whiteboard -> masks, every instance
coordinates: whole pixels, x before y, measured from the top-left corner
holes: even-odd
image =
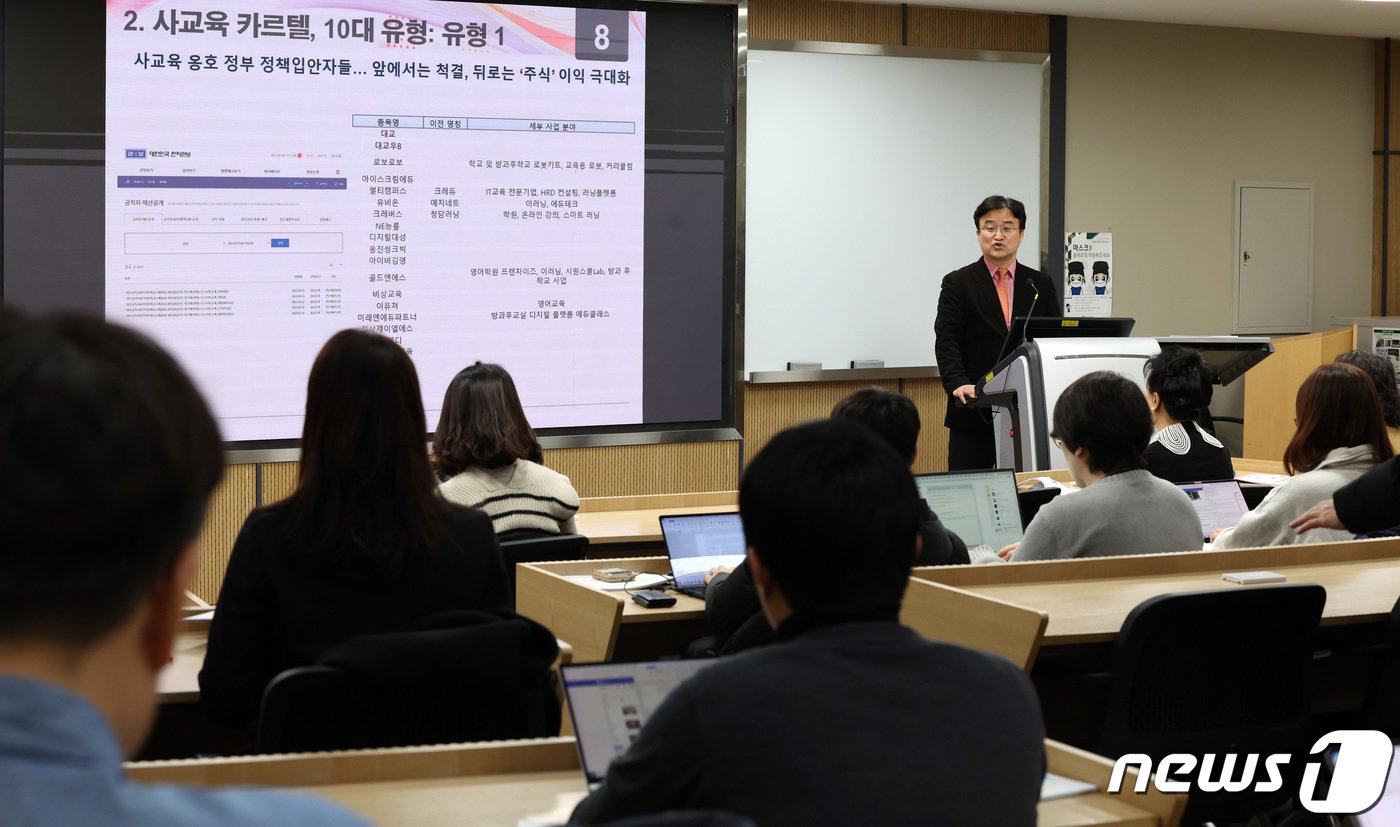
[[[1017,260],[1040,267],[1042,72],[1040,64],[751,49],[748,53],[744,371],[784,370],[789,361],[821,362],[824,369],[847,368],[851,360],[882,359],[888,367],[935,365],[933,324],[942,276],[981,257],[971,213],[986,195],[1003,194],[1027,204],[1028,224]]]

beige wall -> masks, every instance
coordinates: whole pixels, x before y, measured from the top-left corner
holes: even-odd
[[[1140,334],[1229,333],[1232,325],[1233,183],[1237,180],[1313,182],[1315,189],[1313,329],[1325,328],[1333,315],[1369,315],[1373,192],[1371,146],[1374,115],[1374,41],[1356,38],[1072,18],[1068,22],[1066,173],[1066,229],[1114,232],[1114,314],[1137,317]]]

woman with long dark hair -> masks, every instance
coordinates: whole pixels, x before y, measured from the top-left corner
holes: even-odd
[[[512,377],[501,365],[478,362],[457,373],[446,391],[434,444],[442,495],[450,501],[484,510],[491,516],[497,534],[503,538],[576,532],[573,518],[579,507],[579,497],[568,477],[542,465],[543,451],[526,417]]]
[[[1283,465],[1292,478],[1270,491],[1257,507],[1243,517],[1235,528],[1222,530],[1213,539],[1213,548],[1240,548],[1301,543],[1315,543],[1351,539],[1352,533],[1320,527],[1299,535],[1288,525],[1320,500],[1331,498],[1335,491],[1393,455],[1376,389],[1367,374],[1353,365],[1335,363],[1318,367],[1302,384],[1296,396],[1296,430],[1284,452]]]
[[[417,374],[408,355],[390,339],[356,329],[334,334],[317,356],[308,381],[299,483],[290,498],[251,513],[234,544],[210,632],[207,656],[200,676],[201,702],[212,719],[234,725],[255,717],[266,684],[284,669],[311,664],[331,646],[361,635],[405,631],[423,617],[453,609],[509,608],[511,596],[500,551],[486,514],[451,504],[440,497],[425,446],[426,426]]]

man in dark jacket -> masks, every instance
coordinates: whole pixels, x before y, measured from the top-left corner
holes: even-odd
[[[960,824],[1033,825],[1045,766],[1043,727],[1034,691],[1025,675],[1009,662],[992,655],[924,639],[897,621],[917,546],[919,494],[902,458],[866,430],[850,422],[827,420],[793,428],[776,436],[749,465],[740,487],[740,507],[752,580],[778,643],[722,659],[683,683],[660,704],[629,749],[611,764],[605,782],[574,810],[573,823],[597,824],[636,815],[683,808],[735,812],[767,827],[825,824]],[[971,756],[976,757],[977,773],[965,772]]]
[[[754,584],[746,565],[741,563],[737,568],[712,570],[706,595],[707,616],[721,653],[727,654],[771,642],[774,634],[762,614]],[[830,414],[832,418],[854,421],[870,429],[912,466],[917,456],[917,442],[921,428],[917,407],[907,396],[890,390],[873,387],[855,392],[837,403]],[[921,548],[914,565],[925,566],[970,563],[967,547],[957,534],[947,529],[927,504],[921,498],[919,532]]]
[[[1332,499],[1321,501],[1289,525],[1299,534],[1314,528],[1327,528],[1351,531],[1355,533],[1369,533],[1400,527],[1400,456],[1387,460],[1336,491]]]
[[[949,398],[944,424],[949,430],[949,471],[992,468],[996,464],[990,411],[962,406],[976,397],[975,385],[994,367],[1011,333],[1011,320],[1017,316],[1061,316],[1060,306],[1054,286],[1046,275],[1016,261],[1026,224],[1025,206],[1015,199],[997,195],[986,198],[974,211],[974,224],[982,258],[943,277],[935,325],[935,352],[941,379]]]

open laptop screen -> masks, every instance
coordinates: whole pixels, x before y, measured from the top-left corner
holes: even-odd
[[[1214,529],[1233,528],[1249,510],[1238,482],[1234,480],[1178,484],[1195,508],[1201,523],[1203,541],[1208,541]]]
[[[561,667],[570,714],[574,725],[581,763],[590,786],[601,782],[614,758],[625,752],[655,710],[670,692],[695,673],[717,661],[713,659],[692,659],[658,662],[567,665]]]
[[[1023,535],[1014,472],[1007,470],[981,471],[915,475],[915,479],[920,495],[948,529],[956,533],[968,546],[985,545],[998,549],[1021,540]]]
[[[719,566],[735,567],[744,559],[746,548],[740,515],[736,512],[662,516],[660,523],[677,588],[697,587],[703,585],[705,575],[713,568]]]

